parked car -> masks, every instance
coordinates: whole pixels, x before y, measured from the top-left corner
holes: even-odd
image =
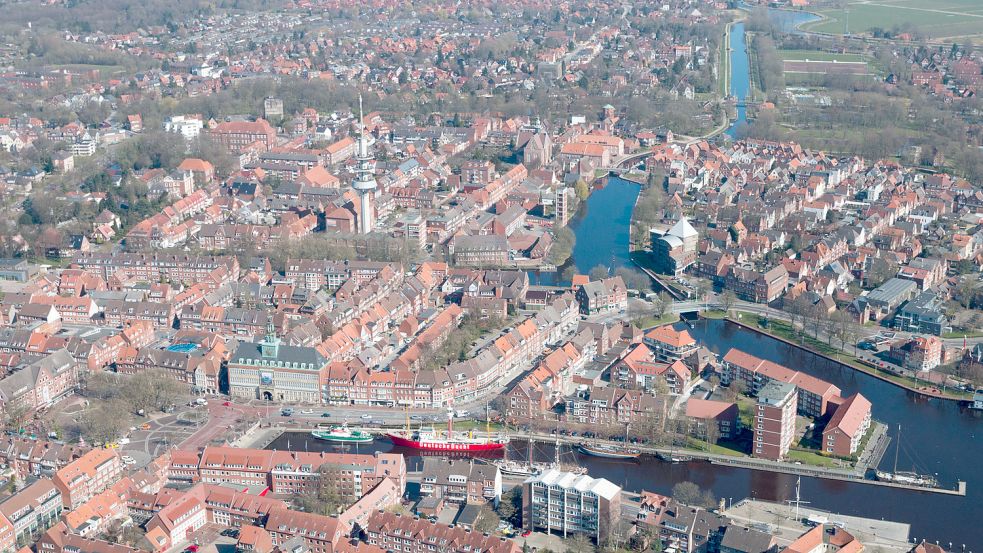
[[[325,412],[321,414],[321,418],[322,417],[326,418],[331,416],[331,414],[327,412]]]

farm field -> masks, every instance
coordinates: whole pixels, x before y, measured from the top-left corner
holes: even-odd
[[[851,0],[847,9],[826,9],[816,10],[827,19],[804,25],[804,30],[844,35],[847,30],[845,22],[849,21],[849,34],[860,34],[869,32],[875,28],[887,30],[915,30],[931,38],[970,37],[983,42],[983,4],[978,0]]]
[[[820,61],[853,62],[864,62],[862,54],[848,53],[835,53],[816,50],[778,50],[779,57],[786,61]]]

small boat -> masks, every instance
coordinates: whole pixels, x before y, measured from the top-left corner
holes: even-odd
[[[607,445],[591,444],[583,443],[578,446],[579,451],[585,454],[593,456],[614,459],[637,459],[641,453],[637,450]]]
[[[518,461],[504,459],[491,461],[491,464],[498,467],[502,474],[506,476],[519,476],[524,477],[535,476],[543,472],[544,467],[537,463],[526,463]]]
[[[317,439],[333,442],[344,443],[368,443],[373,441],[374,437],[371,433],[357,429],[353,430],[348,427],[346,423],[340,426],[335,426],[327,430],[312,430],[311,435]]]

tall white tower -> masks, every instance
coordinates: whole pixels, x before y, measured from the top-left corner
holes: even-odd
[[[369,147],[369,141],[365,131],[364,118],[362,110],[362,98],[359,94],[359,120],[357,124],[358,134],[356,150],[357,167],[355,171],[355,177],[352,184],[353,188],[359,196],[359,206],[358,229],[360,234],[369,234],[373,228],[373,202],[377,183],[374,177],[374,162]]]

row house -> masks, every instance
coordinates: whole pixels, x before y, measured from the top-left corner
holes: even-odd
[[[420,492],[422,496],[438,498],[448,502],[480,505],[490,502],[497,506],[502,494],[502,476],[498,466],[490,464],[477,464],[471,459],[459,460],[426,457],[423,462]]]
[[[636,423],[647,423],[665,418],[667,405],[663,399],[641,391],[612,387],[603,387],[593,386],[584,391],[580,391],[566,400],[567,421],[601,427],[621,426]]]
[[[385,511],[378,511],[371,516],[363,528],[368,544],[390,551],[402,551],[406,553],[425,553],[435,551],[451,553],[520,553],[523,549],[513,540],[473,531],[457,526],[440,524],[416,517],[407,516]]]
[[[207,447],[201,453],[187,452],[172,456],[171,477],[178,481],[188,481],[212,484],[269,488],[273,494],[287,496],[309,492],[319,484],[324,474],[328,474],[339,491],[346,490],[355,501],[384,479],[391,479],[402,491],[406,484],[406,465],[401,455],[382,453],[364,455],[315,452],[275,451],[225,447]],[[196,458],[198,462],[197,467],[191,467]]]
[[[121,544],[84,536],[71,532],[65,523],[58,523],[52,527],[40,537],[36,543],[37,553],[76,553],[80,552],[93,553],[140,553],[140,549]]]
[[[95,272],[108,281],[114,274],[121,272],[140,280],[155,282],[167,281],[192,283],[213,281],[217,270],[229,281],[237,281],[241,275],[238,260],[235,256],[196,256],[188,254],[149,254],[127,253],[92,253],[75,255],[72,261],[75,266]]]
[[[581,314],[590,315],[607,312],[624,312],[627,308],[627,288],[621,276],[616,276],[596,281],[592,281],[581,285],[576,292],[577,299],[580,304]]]
[[[100,535],[110,523],[125,520],[129,515],[127,498],[130,489],[133,484],[129,477],[116,480],[103,491],[94,495],[83,503],[73,507],[65,507],[72,510],[64,515],[63,520],[69,530],[74,533],[86,537]]]
[[[104,318],[104,324],[121,329],[127,323],[133,321],[145,321],[149,322],[159,329],[172,329],[175,319],[174,304],[170,302],[161,302],[114,300],[106,300],[101,302]]]
[[[779,298],[784,292],[788,284],[788,273],[783,265],[778,265],[766,271],[759,271],[737,267],[731,267],[724,279],[724,288],[733,291],[738,298],[747,301],[759,303],[769,303]]]
[[[613,385],[624,388],[638,389],[653,393],[663,385],[668,393],[681,394],[687,389],[691,380],[691,370],[681,361],[664,362],[658,359],[653,348],[645,343],[637,345],[610,367],[610,378]]]
[[[5,550],[15,550],[32,544],[39,535],[58,523],[64,509],[62,497],[58,489],[50,479],[45,478],[38,480],[4,500],[0,504],[0,514],[2,518],[0,526],[0,538],[3,542],[0,546]]]
[[[699,348],[695,339],[690,335],[686,329],[678,330],[671,325],[665,325],[654,328],[646,333],[643,339],[644,343],[659,361],[670,363],[684,359],[696,352]]]
[[[57,471],[52,480],[60,492],[66,509],[73,510],[114,483],[122,474],[123,466],[116,451],[112,449],[97,448],[90,451]]]
[[[0,440],[0,463],[13,470],[15,475],[19,480],[24,481],[29,477],[52,476],[56,471],[82,456],[88,451],[88,447],[17,436],[3,436]]]
[[[5,409],[11,406],[22,406],[31,414],[47,408],[61,399],[73,393],[79,386],[79,364],[66,349],[60,349],[39,358],[35,357],[25,358],[24,362],[16,366],[0,383],[0,403]]]

